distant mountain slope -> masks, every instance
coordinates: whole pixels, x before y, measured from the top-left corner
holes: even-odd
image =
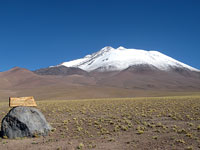
[[[89,98],[118,97],[148,96],[178,95],[190,92],[200,92],[200,73],[195,71],[175,69],[167,72],[158,69],[152,66],[148,65],[135,65],[121,71],[112,71],[102,72],[94,71],[90,72],[86,75],[80,75],[76,74],[70,75],[39,75],[29,70],[17,67],[5,72],[0,72],[0,100],[7,100],[9,96],[34,96],[38,99],[66,99]]]
[[[66,97],[69,98],[82,97],[86,98],[86,96],[84,96],[84,93],[90,93],[90,91],[85,92],[84,88],[87,89],[87,87],[94,86],[96,83],[93,77],[89,77],[82,75],[77,75],[77,74],[65,76],[49,75],[39,75],[29,70],[22,68],[16,67],[4,72],[0,72],[0,100],[8,100],[8,97],[13,96],[31,96],[31,95],[41,99],[44,98],[51,98],[49,99],[60,97],[65,99]],[[78,92],[80,88],[82,90],[82,94],[79,96]],[[93,87],[90,88],[93,89]]]
[[[80,75],[85,75],[89,74],[87,72],[83,70],[78,68],[72,67],[58,66],[59,67],[54,67],[44,68],[33,71],[35,73],[39,75],[71,75],[75,74]]]
[[[46,77],[40,76],[27,69],[16,67],[4,72],[1,72],[0,75],[0,83],[3,83],[1,84],[0,85],[0,89],[14,89],[29,88],[33,88],[41,86],[45,86],[58,83],[56,78],[52,80],[51,77]]]
[[[200,74],[199,72],[191,71],[187,69],[173,68],[172,70],[165,72],[167,71],[160,70],[150,65],[133,65],[135,66],[130,66],[130,67],[121,71],[110,76],[105,77],[98,80],[97,84],[104,86],[118,87],[121,88],[137,89],[146,90],[155,90],[159,91],[162,90],[169,91],[176,90],[174,91],[180,90],[181,92],[181,90],[185,91],[195,89],[200,91]]]
[[[134,49],[127,49],[123,47],[118,47],[120,48],[115,49],[111,47],[104,47],[104,48],[97,52],[90,55],[88,55],[83,58],[67,62],[64,62],[58,66],[74,67],[82,69],[86,71],[95,71],[93,70],[100,71],[120,71],[134,65],[150,65],[160,70],[167,71],[168,71],[174,68],[178,68],[187,69],[191,71],[198,71],[199,73],[199,70],[192,67],[176,60],[157,51],[150,51]]]

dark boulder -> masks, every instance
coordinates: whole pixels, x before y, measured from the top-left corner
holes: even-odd
[[[48,123],[45,118],[43,114],[37,109],[32,107],[23,107],[19,106],[21,107],[15,107],[11,109],[7,115],[3,118],[1,126],[1,131],[2,136],[7,136],[8,138],[27,137],[32,137],[41,135],[43,136],[48,135],[49,132],[52,128]]]

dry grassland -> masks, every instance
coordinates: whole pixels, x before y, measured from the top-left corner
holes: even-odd
[[[6,139],[0,139],[0,149],[36,149],[71,150],[79,149],[106,150],[110,149],[121,150],[138,150],[142,149],[147,150],[149,149],[154,150],[162,149],[171,150],[195,150],[200,148],[200,96],[196,95],[197,96],[190,96],[146,98],[131,98],[109,99],[68,100],[50,101],[37,101],[38,107],[44,114],[49,123],[55,128],[51,131],[50,136],[45,137],[25,138],[21,138],[12,140]],[[2,119],[9,110],[7,103],[1,101],[0,106],[0,115]]]

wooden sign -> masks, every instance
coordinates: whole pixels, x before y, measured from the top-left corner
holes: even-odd
[[[9,97],[9,107],[24,106],[35,106],[36,108],[37,105],[35,101],[33,96],[29,96],[31,97]]]

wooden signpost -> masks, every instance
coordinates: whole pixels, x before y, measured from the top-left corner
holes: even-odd
[[[33,96],[29,96],[31,97],[9,97],[9,107],[24,106],[29,106],[32,107],[30,106],[36,107],[37,105],[35,101]]]

